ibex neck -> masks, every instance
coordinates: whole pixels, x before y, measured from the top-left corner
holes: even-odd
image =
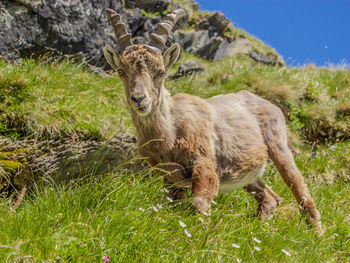
[[[133,112],[132,111],[132,116],[136,131],[136,135],[140,144],[144,144],[148,142],[153,140],[162,142],[160,143],[166,147],[171,147],[175,140],[175,131],[173,119],[171,112],[173,105],[173,100],[169,93],[165,89],[165,92],[162,96],[159,103],[159,108],[155,109],[147,116],[140,116]]]

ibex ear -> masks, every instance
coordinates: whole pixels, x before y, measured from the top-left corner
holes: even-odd
[[[175,43],[170,48],[166,50],[165,54],[163,56],[165,68],[166,71],[168,71],[173,65],[177,60],[179,56],[180,52],[180,48],[179,44]]]
[[[106,59],[109,64],[113,69],[118,70],[120,62],[118,54],[109,46],[106,46],[104,49],[104,55]]]

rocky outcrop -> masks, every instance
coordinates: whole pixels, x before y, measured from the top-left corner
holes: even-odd
[[[0,5],[0,56],[13,60],[23,57],[38,57],[50,53],[60,57],[65,56],[73,57],[93,66],[108,67],[103,55],[103,46],[109,45],[118,50],[112,29],[106,17],[106,8],[112,8],[122,15],[128,29],[134,37],[134,43],[150,43],[150,33],[154,31],[157,24],[165,13],[176,8],[185,8],[181,4],[172,3],[168,0],[100,0],[83,1],[74,0],[70,1],[60,0],[1,0]],[[184,50],[195,54],[205,59],[216,60],[242,52],[247,54],[247,48],[243,48],[240,38],[236,40],[231,37],[228,42],[227,34],[230,22],[220,11],[210,15],[201,16],[200,20],[190,17],[192,12],[198,9],[198,4],[192,0],[187,0],[185,5],[187,15],[178,22],[174,28],[175,33],[170,36],[166,45],[168,47],[175,42],[179,43]],[[252,54],[252,58],[267,64],[277,64],[269,63],[264,54]],[[194,23],[195,31],[180,31],[185,28]]]
[[[41,0],[33,1],[25,0],[11,1],[5,0],[0,2],[1,17],[5,17],[0,22],[0,55],[4,56],[12,60],[19,57],[38,56],[50,52],[56,55],[63,54],[75,54],[80,53],[83,59],[95,65],[104,65],[102,46],[108,44],[116,48],[112,34],[112,30],[108,25],[107,20],[104,14],[107,7],[113,7],[120,10],[121,3],[117,1],[109,1],[95,0],[82,2],[80,1],[71,1]]]
[[[101,141],[93,137],[85,138],[70,137],[65,139],[44,141],[37,141],[33,139],[22,140],[13,142],[6,138],[0,138],[0,178],[6,178],[7,186],[13,185],[18,188],[38,182],[53,181],[56,183],[70,181],[68,180],[114,171],[119,168],[123,169],[132,167],[134,171],[142,169],[142,161],[137,155],[134,137],[124,135],[122,136],[116,136],[109,140]],[[6,183],[3,183],[3,188],[0,192],[5,190]]]

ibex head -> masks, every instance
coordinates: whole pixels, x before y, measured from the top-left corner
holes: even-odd
[[[142,116],[146,116],[155,108],[159,105],[163,90],[163,82],[167,72],[176,61],[180,53],[180,47],[177,43],[173,45],[163,53],[164,47],[172,28],[179,18],[185,15],[185,11],[181,9],[172,12],[164,17],[161,23],[159,23],[156,33],[151,34],[151,43],[148,45],[133,45],[131,38],[131,34],[126,31],[125,25],[121,20],[121,16],[111,9],[107,9],[107,14],[112,24],[120,51],[118,55],[111,47],[106,46],[104,50],[104,54],[111,67],[118,71],[120,77],[124,84],[127,101],[133,111]]]

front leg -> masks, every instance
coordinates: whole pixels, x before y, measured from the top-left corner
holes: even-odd
[[[168,180],[165,177],[163,180],[163,184],[165,188],[167,191],[167,196],[173,200],[175,201],[179,201],[184,200],[187,198],[187,194],[186,190],[177,187],[172,183]]]
[[[209,212],[211,202],[218,192],[219,186],[219,180],[215,172],[215,165],[213,161],[209,159],[201,159],[194,167],[192,173],[192,194],[193,204],[196,212],[200,212],[204,213]]]

